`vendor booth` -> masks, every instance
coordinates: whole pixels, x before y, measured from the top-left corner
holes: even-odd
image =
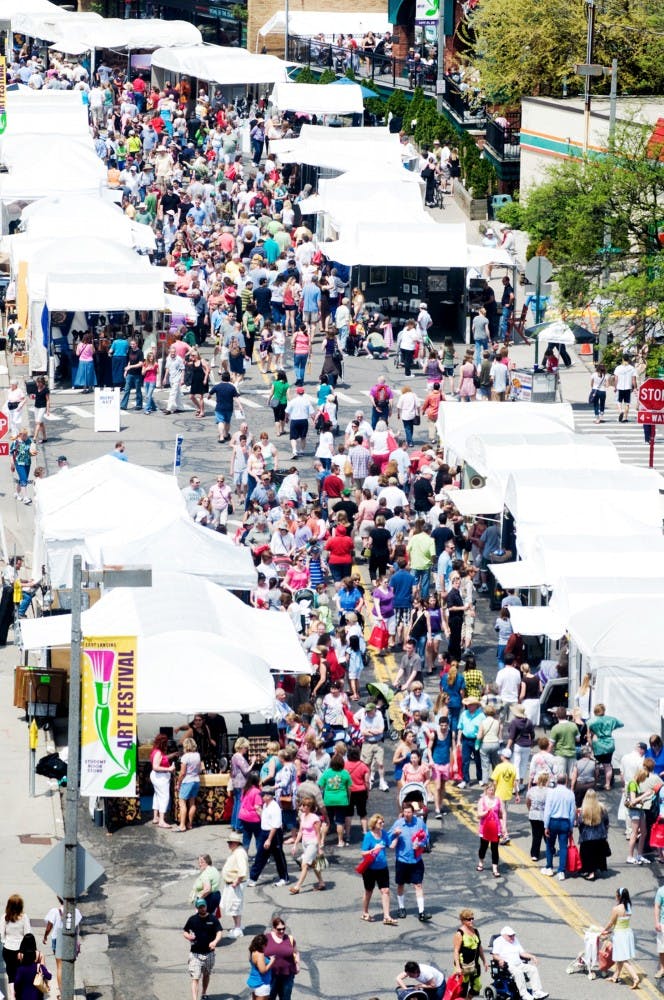
[[[356,84],[340,87],[322,86],[315,84],[301,84],[288,81],[275,84],[269,99],[274,109],[280,112],[293,112],[299,114],[314,115],[325,120],[331,117],[347,115],[363,115],[364,108],[361,87]]]
[[[222,87],[226,100],[231,101],[242,94],[247,86],[263,86],[288,80],[286,64],[275,56],[250,54],[246,49],[213,45],[193,45],[174,48],[161,47],[152,53],[152,68],[153,82],[163,89],[165,79],[189,78],[192,96],[196,95],[201,85]]]

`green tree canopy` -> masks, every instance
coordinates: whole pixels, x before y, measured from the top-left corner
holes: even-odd
[[[565,80],[572,92],[583,89],[581,79],[574,76],[573,65],[586,62],[586,8],[582,0],[515,0],[506,8],[504,0],[482,0],[472,15],[473,60],[480,70],[482,86],[491,100],[502,103],[516,103],[522,95],[561,96]],[[597,6],[593,61],[609,67],[614,56],[619,60],[619,90],[623,93],[662,93],[664,89],[664,4],[640,0],[607,0]],[[608,82],[593,81],[593,89],[608,88]]]
[[[600,292],[608,294],[621,308],[664,320],[664,253],[658,235],[664,230],[664,163],[649,145],[652,128],[632,124],[619,131],[613,152],[606,155],[562,162],[551,167],[544,182],[529,190],[523,204],[523,227],[531,236],[531,245],[550,257],[556,267],[556,278],[563,303],[572,307]]]

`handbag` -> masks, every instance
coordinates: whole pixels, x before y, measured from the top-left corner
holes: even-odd
[[[497,842],[500,837],[500,826],[494,810],[485,817],[482,826],[482,838],[489,842]]]
[[[268,404],[270,408],[275,409],[279,406],[279,402],[273,392],[268,401]]]
[[[664,819],[659,816],[651,828],[649,840],[651,847],[662,848],[664,847]]]
[[[360,861],[355,867],[355,871],[361,876],[370,866],[375,860],[375,855],[372,851],[372,853],[363,855],[362,859]]]
[[[384,650],[389,644],[389,632],[384,622],[379,622],[373,627],[367,644],[378,650]]]
[[[566,871],[569,873],[576,873],[582,870],[582,864],[579,850],[570,835],[568,843],[568,849],[566,865]]]
[[[50,992],[50,986],[49,982],[44,975],[44,966],[39,965],[33,981],[33,986],[41,992],[46,997]]]
[[[421,416],[419,412],[415,415],[413,422],[415,426],[419,426],[421,423]]]
[[[464,975],[470,976],[471,975],[475,975],[477,970],[477,962],[474,960],[470,962],[460,962],[462,973]]]
[[[597,390],[593,388],[590,392],[588,397],[588,401],[589,405],[594,405],[597,395]]]
[[[463,991],[463,981],[464,977],[462,973],[454,973],[447,978],[443,1000],[456,1000],[456,998],[460,997]]]

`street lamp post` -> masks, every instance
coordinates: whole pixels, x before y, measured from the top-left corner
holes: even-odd
[[[81,687],[81,651],[82,637],[81,626],[83,574],[81,556],[77,554],[73,559],[72,582],[70,678],[70,694],[69,698],[67,783],[65,792],[64,877],[63,897],[64,903],[62,961],[62,1000],[74,1000],[75,988],[77,875],[78,821],[78,811],[80,768]],[[152,569],[142,568],[86,573],[87,582],[103,583],[108,587],[150,587],[152,583]]]

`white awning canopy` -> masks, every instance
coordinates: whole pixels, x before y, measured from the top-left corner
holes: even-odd
[[[302,84],[291,82],[276,83],[270,98],[273,107],[282,112],[287,111],[320,116],[331,115],[363,114],[363,100],[360,86],[355,84],[339,87],[322,86],[315,84]]]
[[[152,55],[152,67],[222,85],[260,84],[275,83],[288,80],[286,63],[274,56],[251,54],[245,49],[212,45],[193,45],[174,48],[159,47]]]
[[[173,316],[181,316],[188,320],[195,322],[197,318],[196,310],[191,299],[181,295],[164,294],[164,308],[170,312]]]
[[[339,241],[320,244],[320,250],[331,260],[348,266],[365,265],[393,267],[413,267],[436,268],[465,267],[466,255],[466,232],[464,224],[437,224],[422,211],[423,221],[412,222],[407,225],[387,221],[361,222],[352,230],[346,230]]]
[[[200,30],[189,22],[178,20],[171,21],[153,18],[137,19],[104,18],[100,23],[88,20],[80,21],[81,15],[74,12],[69,17],[58,20],[48,38],[51,47],[67,54],[78,54],[98,48],[125,49],[133,51],[150,50],[165,46],[174,47],[203,44]]]
[[[533,560],[518,560],[520,561],[491,564],[491,571],[501,586],[506,589],[520,589],[538,586],[544,583],[542,568]]]
[[[392,172],[403,169],[402,149],[398,135],[389,132],[387,128],[356,127],[343,129],[308,124],[303,126],[298,137],[270,141],[270,151],[282,164],[292,162],[336,170],[342,173],[359,172],[372,176],[377,172],[380,177],[388,170]],[[336,90],[348,89],[337,86]]]
[[[511,624],[515,632],[528,636],[538,636],[543,635],[555,641],[559,640],[565,633],[567,625],[555,607],[545,606],[527,607],[509,606]]]
[[[620,465],[620,458],[615,446],[608,437],[580,434],[562,431],[552,439],[551,434],[537,435],[526,424],[523,432],[470,435],[467,439],[464,459],[474,470],[483,476],[492,475],[505,483],[509,472],[518,468],[529,469],[541,468],[554,469],[617,469]]]
[[[448,495],[461,515],[470,517],[485,514],[496,514],[502,510],[503,505],[502,490],[495,485],[488,485],[475,489],[461,489],[449,491]]]
[[[376,35],[381,35],[391,30],[392,26],[385,15],[378,12],[365,12],[349,11],[345,12],[329,11],[289,11],[288,20],[289,34],[306,37],[313,37],[317,35],[336,36],[349,33],[355,36],[361,36],[371,31]],[[260,28],[258,33],[262,36],[285,33],[286,17],[284,11],[279,11]]]
[[[510,404],[495,402],[486,402],[480,407],[472,407],[473,412],[468,414],[468,407],[462,403],[447,401],[440,405],[437,424],[446,452],[451,452],[457,461],[465,461],[468,439],[474,435],[495,434],[520,434],[527,428],[530,435],[547,435],[555,439],[561,432],[574,431],[574,417],[570,403],[555,404],[522,402]]]
[[[162,269],[155,267],[143,274],[105,275],[87,276],[84,281],[72,275],[57,275],[47,278],[45,300],[49,311],[77,312],[163,310],[165,306]]]
[[[305,673],[310,666],[290,617],[279,613],[253,609],[223,588],[196,576],[170,572],[158,572],[154,570],[151,588],[116,588],[104,594],[98,602],[82,614],[83,635],[136,634],[141,642],[151,640],[165,632],[178,633],[181,625],[189,633],[208,633],[217,637],[219,653],[229,645],[240,649],[247,646],[247,636],[251,637],[251,655],[265,661],[274,672]],[[69,645],[71,637],[71,615],[26,620],[26,628],[21,630],[24,649]],[[185,672],[198,658],[195,641],[183,666]]]

